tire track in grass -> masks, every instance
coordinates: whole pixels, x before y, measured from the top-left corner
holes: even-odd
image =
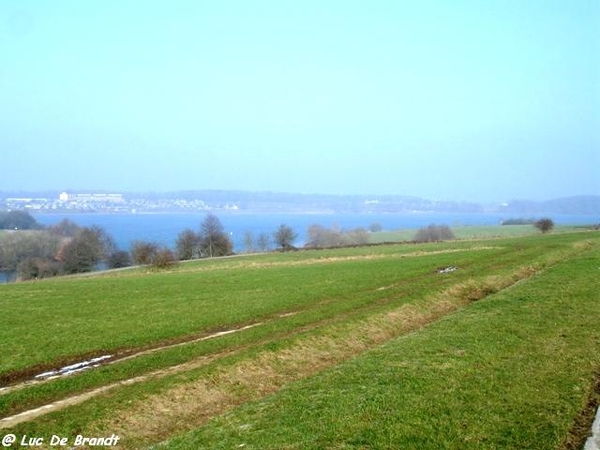
[[[73,396],[4,418],[0,419],[0,429],[12,427],[20,423],[29,421],[46,414],[70,406],[79,404],[91,398],[121,386],[131,385],[151,379],[194,369],[202,366],[222,355],[222,354],[197,358],[193,361],[173,366],[135,377],[106,385],[78,395]],[[104,365],[109,365],[168,349],[204,341],[239,332],[262,325],[263,321],[243,327],[224,331],[192,340],[146,350],[120,358],[111,360]],[[66,374],[37,380],[31,380],[3,389],[0,394],[4,394],[53,380],[60,377],[70,376]],[[98,366],[89,366],[93,368]]]
[[[202,337],[171,344],[165,345],[127,354],[126,356],[118,357],[107,355],[78,363],[65,367],[39,374],[30,379],[14,385],[0,388],[0,395],[4,395],[10,393],[26,388],[53,380],[66,377],[79,372],[122,362],[162,351],[196,343],[236,333],[259,326],[264,325],[264,322],[257,322],[243,327],[217,332]],[[81,368],[69,370],[72,366],[81,366]],[[289,313],[285,315],[290,315],[294,313]],[[0,418],[0,428],[2,423]]]

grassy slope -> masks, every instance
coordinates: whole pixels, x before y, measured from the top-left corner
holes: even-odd
[[[120,272],[105,276],[56,279],[0,286],[0,307],[4,313],[0,318],[0,337],[6,357],[0,360],[0,374],[37,365],[74,360],[79,356],[117,351],[124,348],[146,346],[182,336],[234,327],[278,313],[315,307],[327,299],[335,299],[342,309],[341,301],[355,294],[365,294],[367,303],[380,294],[371,290],[398,280],[430,275],[438,265],[461,264],[466,271],[457,272],[457,277],[471,276],[491,265],[490,256],[497,258],[498,264],[510,266],[518,261],[519,257],[539,253],[534,240],[514,252],[511,248],[515,243],[494,243],[495,248],[480,251],[427,255],[427,251],[470,249],[473,243],[449,243],[442,246],[393,246],[332,251],[310,251],[284,255],[262,255],[217,261],[200,261],[182,265],[171,273]],[[423,252],[423,258],[402,258],[415,252]]]
[[[246,448],[299,448],[373,448],[386,449],[495,448],[552,449],[562,444],[574,418],[583,405],[595,369],[600,368],[600,312],[598,275],[600,255],[596,252],[558,265],[530,281],[474,304],[416,333],[393,341],[356,359],[290,387],[264,401],[246,406],[186,436],[169,442],[169,448]]]
[[[557,261],[572,254],[580,241],[594,240],[596,233],[543,236],[485,242],[461,242],[413,246],[409,245],[265,255],[183,264],[172,273],[147,274],[140,271],[128,271],[87,278],[74,278],[0,287],[0,304],[8,314],[0,317],[0,332],[6,357],[0,364],[7,371],[94,351],[108,351],[129,346],[138,348],[211,330],[235,327],[248,322],[264,321],[265,325],[239,334],[176,349],[10,394],[0,396],[0,411],[14,412],[97,386],[222,351],[234,352],[230,362],[216,360],[213,365],[179,376],[122,389],[110,396],[97,399],[19,428],[26,433],[68,433],[72,430],[116,429],[116,425],[104,422],[108,410],[115,417],[133,417],[140,412],[135,405],[151,404],[165,392],[164,397],[174,397],[172,390],[189,397],[187,385],[202,376],[213,379],[223,365],[251,359],[265,349],[290,348],[290,340],[335,323],[360,320],[409,304],[421,309],[419,300],[452,286],[491,275],[504,276],[523,264],[542,269],[548,261]],[[458,264],[460,271],[442,276],[435,273],[435,267]],[[182,427],[176,424],[149,439],[164,438]],[[284,383],[291,378],[280,372],[274,379]],[[164,425],[156,411],[152,410],[152,421]],[[186,429],[199,418],[184,417]],[[242,391],[233,403],[248,401]],[[279,314],[291,311],[297,314],[282,319]],[[105,425],[87,427],[92,421]],[[341,352],[339,362],[349,356]],[[134,405],[130,411],[124,404]],[[133,429],[142,424],[133,422]]]
[[[265,325],[235,335],[164,351],[83,374],[0,396],[0,411],[6,415],[55,400],[63,396],[184,362],[202,356],[246,345],[259,345],[332,322],[372,314],[423,298],[427,293],[490,271],[510,268],[522,257],[540,254],[534,243],[517,251],[509,246],[488,248],[466,242],[442,245],[401,246],[323,251],[201,262],[181,266],[178,272],[170,274],[119,273],[104,277],[65,279],[5,286],[5,296],[0,300],[8,314],[0,318],[7,326],[0,328],[7,357],[1,361],[6,367],[58,360],[69,351],[79,355],[96,348],[98,354],[115,351],[108,344],[116,339],[121,347],[129,341],[135,349],[157,343],[156,335],[179,340],[186,331],[197,337],[207,330],[237,327],[242,323],[262,321]],[[450,277],[436,275],[435,267],[458,263],[462,268]],[[278,315],[291,311],[296,314],[283,318]],[[187,296],[183,302],[176,292],[183,292]],[[158,293],[147,285],[162,287]],[[30,328],[31,323],[42,323],[39,327]],[[26,314],[28,321],[16,320]],[[39,366],[32,374],[41,373]]]

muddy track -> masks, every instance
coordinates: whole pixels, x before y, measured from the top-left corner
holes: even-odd
[[[215,355],[210,357],[202,357],[190,362],[155,371],[153,372],[103,386],[81,394],[76,395],[60,400],[26,411],[22,412],[6,418],[0,419],[0,429],[12,427],[20,423],[29,421],[51,412],[60,410],[64,408],[82,403],[89,399],[119,387],[131,385],[146,381],[153,378],[161,377],[186,371],[201,367],[216,358]]]
[[[19,386],[30,385],[43,380],[36,380],[37,376],[45,372],[53,371],[57,371],[66,366],[75,365],[83,361],[98,358],[104,358],[107,354],[111,357],[106,359],[103,365],[118,362],[167,349],[202,341],[233,333],[237,330],[241,330],[255,326],[257,323],[251,323],[244,325],[240,324],[239,328],[231,329],[219,329],[211,331],[205,331],[201,333],[174,337],[160,342],[156,342],[150,345],[139,347],[132,347],[108,350],[99,350],[56,360],[50,363],[40,364],[23,369],[0,375],[0,395],[15,390]]]
[[[161,351],[192,344],[228,335],[259,326],[264,324],[264,322],[258,322],[238,328],[218,332],[206,335],[202,337],[185,340],[173,344],[169,344],[138,351],[131,351],[122,356],[105,355],[86,361],[72,364],[75,366],[80,365],[85,366],[78,370],[63,370],[71,368],[70,366],[54,369],[48,372],[37,373],[36,375],[24,381],[0,389],[0,395],[4,395],[19,390],[38,384],[50,381],[61,377],[65,377],[81,371],[114,364]],[[89,365],[85,363],[92,361]],[[97,364],[95,360],[100,360]]]

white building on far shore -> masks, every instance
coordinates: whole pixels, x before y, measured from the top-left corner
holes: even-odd
[[[58,199],[62,202],[84,202],[88,203],[90,202],[113,203],[124,203],[125,201],[122,194],[90,193],[84,193],[70,194],[66,192],[61,192]]]

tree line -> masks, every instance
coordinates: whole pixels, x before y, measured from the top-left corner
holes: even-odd
[[[94,271],[101,264],[108,261],[111,256],[118,250],[111,236],[99,226],[81,227],[66,219],[56,225],[49,227],[43,227],[39,225],[19,231],[5,232],[0,238],[0,269],[16,271],[18,278],[23,280]]]
[[[6,230],[0,236],[0,270],[16,271],[18,279],[24,280],[87,272],[104,268],[110,269],[127,267],[133,265],[146,265],[155,269],[168,268],[179,261],[232,255],[234,247],[230,234],[226,233],[218,217],[209,213],[196,231],[188,227],[178,234],[174,250],[156,243],[142,240],[134,240],[129,251],[118,248],[113,238],[100,226],[81,227],[66,218],[54,226],[44,227],[26,212],[20,211],[0,212],[0,229]],[[328,248],[369,244],[369,232],[380,231],[382,226],[373,223],[369,230],[362,228],[344,230],[335,226],[328,228],[315,224],[308,227],[306,248]],[[256,237],[250,230],[244,234],[245,252],[265,252],[274,249],[280,251],[294,250],[298,234],[288,225],[282,224],[272,234],[261,233]],[[449,226],[432,224],[417,231],[413,242],[431,242],[456,239]],[[533,224],[544,233],[550,231],[554,225],[551,219],[543,218]]]
[[[81,227],[68,219],[63,220],[56,225],[45,227],[39,224],[29,213],[21,211],[0,212],[0,230],[6,230],[0,236],[0,270],[16,271],[18,279],[25,280],[88,272],[104,268],[110,269],[127,267],[133,265],[147,265],[152,268],[159,269],[174,265],[179,261],[233,255],[233,243],[230,235],[226,233],[218,217],[209,213],[200,224],[199,230],[185,229],[178,234],[174,250],[150,241],[134,240],[129,251],[118,248],[113,238],[100,226]],[[251,233],[246,233],[245,240],[248,251],[269,251],[274,244],[280,251],[293,249],[297,235],[291,227],[283,224],[271,235],[262,232],[255,241]]]
[[[26,211],[15,210],[13,211],[0,211],[0,229],[9,230],[25,230],[40,229],[43,227]]]
[[[179,261],[233,255],[234,248],[231,236],[225,230],[217,216],[209,213],[201,223],[197,231],[190,228],[183,229],[177,236],[175,248],[171,249],[154,242],[139,240],[133,241],[129,250],[118,249],[114,239],[100,226],[81,227],[67,218],[55,225],[45,227],[37,223],[29,213],[22,211],[0,212],[0,229],[7,229],[0,237],[0,270],[16,271],[18,279],[25,280],[88,272],[105,268],[110,269],[127,267],[133,265],[146,265],[152,268],[159,269],[174,265]],[[304,247],[319,248],[364,244],[368,242],[368,232],[363,229],[344,231],[335,227],[328,229],[319,225],[312,225],[308,231],[308,240]],[[272,233],[261,233],[256,236],[249,231],[244,234],[245,252],[287,251],[294,250],[298,234],[288,225],[282,224]]]

